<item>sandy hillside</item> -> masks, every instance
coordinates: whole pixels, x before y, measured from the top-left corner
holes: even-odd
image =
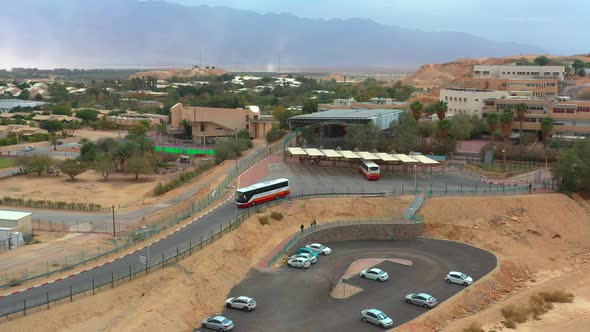
[[[138,72],[130,76],[130,78],[145,77],[153,77],[164,80],[169,79],[173,77],[190,78],[191,77],[208,76],[212,75],[217,76],[222,75],[226,73],[226,71],[220,68],[213,69],[203,68],[192,68],[190,69],[172,69],[166,70],[148,71]]]
[[[86,297],[72,303],[61,304],[48,311],[44,310],[0,324],[0,331],[82,331],[191,331],[204,316],[221,311],[226,297],[233,286],[244,278],[249,269],[256,265],[278,246],[285,239],[297,232],[301,223],[307,225],[315,217],[320,224],[334,220],[361,217],[402,215],[411,197],[401,197],[392,202],[391,198],[365,198],[362,205],[351,204],[359,198],[300,200],[290,203],[286,202],[274,210],[283,212],[285,218],[280,221],[271,220],[270,225],[261,226],[256,215],[245,222],[240,228],[186,259],[131,282],[123,284],[113,290],[108,289],[93,296]],[[330,212],[338,210],[338,215]],[[326,206],[330,206],[331,210],[326,210]],[[219,278],[220,273],[226,277]]]
[[[402,83],[422,87],[438,87],[450,82],[458,78],[464,77],[471,73],[474,65],[480,64],[491,65],[500,64],[506,61],[505,60],[492,58],[483,58],[479,59],[461,59],[453,62],[438,64],[427,64],[422,66],[413,74],[403,79]]]
[[[425,236],[462,241],[491,251],[499,257],[499,267],[482,281],[443,304],[437,309],[397,330],[404,331],[460,331],[473,321],[492,324],[501,321],[500,309],[508,304],[525,302],[532,291],[543,291],[564,288],[577,296],[575,304],[558,304],[556,310],[585,312],[585,319],[568,324],[586,326],[590,309],[590,295],[585,282],[588,278],[590,255],[590,212],[573,200],[561,194],[548,194],[481,198],[430,198],[420,211],[425,217]],[[557,311],[546,314],[547,319],[558,322],[554,326],[571,321],[571,315],[559,316]],[[576,280],[567,274],[571,271],[581,271]]]

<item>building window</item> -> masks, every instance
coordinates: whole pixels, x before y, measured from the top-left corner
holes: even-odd
[[[205,126],[202,122],[200,125],[200,130],[201,132],[205,131]]]
[[[223,129],[224,128],[217,127],[216,130],[218,131],[222,131]]]
[[[249,130],[249,124],[246,124],[246,130]]]
[[[249,122],[249,115],[246,115],[246,122]]]

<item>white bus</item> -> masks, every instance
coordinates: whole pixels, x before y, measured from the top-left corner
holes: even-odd
[[[380,178],[380,169],[378,165],[376,163],[362,159],[360,161],[359,168],[359,172],[363,175],[369,180],[379,180]]]
[[[241,188],[236,191],[235,198],[236,205],[240,208],[244,208],[252,206],[276,199],[277,200],[290,194],[289,182],[288,179],[282,178],[268,181],[251,185],[247,187]]]

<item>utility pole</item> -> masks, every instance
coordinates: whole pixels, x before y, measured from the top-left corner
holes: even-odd
[[[113,203],[112,208],[112,214],[113,230],[113,237],[116,237],[115,222],[115,206]]]

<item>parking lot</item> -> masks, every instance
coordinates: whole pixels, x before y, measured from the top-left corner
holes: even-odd
[[[451,270],[459,270],[472,276],[476,281],[495,268],[497,261],[493,254],[464,244],[430,239],[417,239],[405,241],[349,241],[325,244],[332,248],[333,254],[329,256],[321,256],[318,262],[309,269],[303,270],[285,266],[275,271],[263,271],[251,270],[246,279],[231,291],[230,296],[246,295],[256,298],[258,308],[252,312],[226,309],[222,314],[234,321],[235,331],[379,331],[379,327],[361,322],[360,317],[361,310],[368,308],[380,309],[393,319],[394,326],[398,326],[424,313],[428,309],[404,303],[404,297],[407,293],[422,292],[429,293],[438,299],[439,304],[466,287],[458,285],[445,283],[444,276]],[[414,265],[408,266],[386,261],[376,266],[389,273],[389,280],[385,282],[378,282],[361,278],[357,276],[348,279],[347,283],[365,290],[348,298],[338,300],[330,297],[331,288],[340,278],[352,262],[363,258],[400,258],[412,261]]]

